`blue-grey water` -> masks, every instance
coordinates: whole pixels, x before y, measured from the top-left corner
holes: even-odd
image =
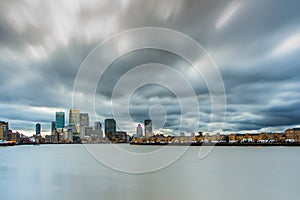
[[[116,171],[99,163],[85,149],[83,145],[42,145],[38,146],[0,147],[0,199],[6,200],[11,199],[29,200],[38,199],[60,200],[105,199],[109,200],[118,199],[127,200],[144,199],[148,200],[159,199],[163,200],[168,199],[176,200],[187,199],[229,200],[252,199],[274,200],[281,199],[298,200],[300,196],[300,148],[296,147],[215,147],[211,153],[203,160],[198,159],[199,147],[192,147],[178,160],[170,166],[155,172],[144,174],[128,174]],[[158,147],[142,146],[119,145],[123,148],[134,151],[138,148],[142,151],[149,151]],[[99,145],[99,151],[106,146]]]

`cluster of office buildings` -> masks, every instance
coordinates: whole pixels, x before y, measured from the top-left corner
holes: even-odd
[[[71,109],[69,113],[69,122],[70,123],[66,124],[66,117],[65,112],[55,112],[55,121],[51,121],[51,135],[46,135],[44,139],[46,143],[80,143],[81,141],[96,142],[103,142],[103,135],[102,126],[101,122],[94,122],[94,126],[92,128],[90,125],[89,117],[88,113],[82,113],[77,109]],[[36,125],[36,137],[39,139],[43,139],[40,137],[41,130],[41,126],[38,122]]]
[[[192,142],[216,143],[220,142],[233,143],[282,143],[300,143],[300,128],[287,129],[284,133],[270,133],[244,134],[234,133],[222,135],[218,133],[212,135],[208,133],[198,132],[197,134],[193,133],[187,136],[183,132],[178,136],[167,136],[160,134],[154,135],[152,127],[152,121],[149,119],[144,120],[144,127],[142,124],[138,124],[136,128],[136,132],[129,135],[124,131],[117,130],[117,125],[115,119],[111,118],[104,120],[104,134],[102,130],[102,125],[100,121],[93,122],[93,128],[90,124],[88,113],[82,113],[77,109],[71,109],[69,113],[69,122],[66,126],[65,112],[55,112],[55,121],[51,121],[51,134],[44,137],[41,136],[41,132],[42,127],[40,123],[35,124],[35,135],[32,137],[28,137],[22,134],[17,131],[15,132],[9,129],[9,125],[8,122],[0,121],[0,141],[13,141],[17,143],[29,143],[38,141],[42,143],[86,143],[90,142],[95,143],[104,143],[108,142],[119,143],[133,142],[138,143],[164,143],[177,142],[181,143],[188,142]]]
[[[104,143],[108,142],[119,143],[125,143],[133,139],[125,131],[121,131],[117,130],[117,125],[115,119],[111,118],[105,119],[104,124],[104,134],[102,128],[102,124],[98,121],[94,122],[94,126],[92,128],[90,125],[89,117],[88,113],[82,113],[77,109],[71,109],[69,113],[69,122],[66,126],[65,112],[55,112],[55,121],[51,121],[51,135],[46,135],[44,139],[41,136],[41,124],[37,123],[35,129],[36,127],[36,133],[35,138],[40,141],[47,143],[77,143],[81,142]],[[152,130],[152,120],[144,120],[145,133],[143,133],[143,127],[139,124],[137,128],[137,133],[132,135],[135,137],[142,137],[144,136],[149,137],[153,135]]]

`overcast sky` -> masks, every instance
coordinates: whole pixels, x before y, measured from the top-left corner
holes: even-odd
[[[214,130],[227,132],[258,131],[282,131],[289,127],[296,127],[300,125],[300,2],[296,0],[252,0],[230,1],[208,0],[150,0],[144,1],[134,0],[50,1],[13,0],[7,1],[1,0],[0,5],[0,120],[9,121],[11,129],[29,133],[33,132],[35,123],[40,121],[44,132],[48,132],[56,111],[68,111],[72,106],[72,95],[75,78],[82,62],[96,45],[113,35],[126,30],[143,27],[163,27],[181,32],[191,37],[204,47],[219,69],[226,90],[226,116],[222,130]],[[192,65],[173,53],[154,49],[141,49],[122,56],[110,64],[97,86],[95,107],[96,116],[91,116],[92,121],[96,119],[103,122],[105,118],[114,117],[111,106],[111,100],[116,109],[127,109],[130,113],[130,119],[123,117],[123,121],[117,121],[121,128],[130,133],[134,132],[137,123],[143,123],[144,119],[155,116],[162,116],[154,126],[163,127],[168,133],[177,130],[180,123],[186,132],[192,132],[192,124],[197,123],[198,130],[207,131],[210,123],[211,111],[211,99],[205,80],[195,76]],[[125,93],[113,96],[112,91],[124,74],[140,65],[149,63],[159,63],[168,66],[176,71],[190,83],[199,104],[199,108],[195,108],[198,115],[182,111],[179,101],[186,90],[178,85],[179,94],[174,93],[169,87],[156,84],[141,85],[129,98],[126,94],[126,84],[122,86]],[[157,71],[152,76],[154,84],[162,77],[168,83],[177,83],[176,75],[170,75],[168,71]],[[136,70],[140,78],[147,78],[147,73]],[[123,108],[123,101],[129,102],[127,107]],[[121,111],[116,114],[121,117],[124,112]],[[217,122],[223,122],[222,116]],[[129,79],[135,81],[134,76]],[[186,101],[186,106],[191,105]],[[87,111],[78,107],[83,112]],[[161,120],[166,122],[160,124]]]

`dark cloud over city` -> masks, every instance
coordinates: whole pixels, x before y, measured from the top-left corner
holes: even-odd
[[[281,131],[288,127],[296,127],[300,125],[300,24],[299,1],[263,0],[220,1],[214,0],[187,0],[137,1],[133,0],[107,1],[83,1],[79,0],[65,1],[12,1],[0,1],[0,92],[0,120],[8,121],[12,129],[27,132],[33,131],[35,122],[43,123],[43,131],[47,132],[56,111],[67,111],[73,106],[72,99],[73,88],[77,73],[83,61],[98,44],[113,35],[130,29],[146,27],[161,27],[176,30],[191,37],[204,47],[218,68],[224,83],[226,95],[226,116],[222,130],[212,130],[228,132],[251,131]],[[211,78],[198,76],[192,65],[181,57],[170,52],[156,49],[140,49],[121,56],[110,64],[97,84],[95,108],[96,116],[91,116],[92,120],[102,121],[106,118],[115,116],[111,108],[111,101],[117,115],[124,116],[123,121],[117,121],[122,129],[132,133],[137,123],[142,123],[144,119],[166,112],[164,130],[171,132],[178,129],[178,125],[182,122],[182,129],[187,132],[193,131],[190,124],[197,123],[198,130],[209,131],[212,108],[211,98],[205,79]],[[174,70],[174,76],[167,71],[158,71],[152,74],[153,83],[139,86],[128,100],[126,85],[122,85],[123,90],[114,95],[113,91],[120,79],[129,84],[127,77],[132,83],[138,79],[146,79],[149,74],[135,68],[142,65],[149,64],[148,68],[153,67],[149,63],[165,65]],[[185,105],[190,112],[182,112],[178,98],[182,98],[186,102],[193,98],[175,77],[181,77],[189,82],[199,105],[198,109],[189,103]],[[179,89],[176,94],[166,86],[154,83],[159,80],[163,80]],[[130,113],[130,119],[125,118],[124,104]],[[216,116],[217,122],[222,123],[224,118]],[[138,76],[130,74],[134,69]],[[114,49],[106,51],[108,56]],[[132,37],[127,43],[135,42]],[[84,112],[84,108],[77,107]],[[90,81],[87,77],[86,84]]]

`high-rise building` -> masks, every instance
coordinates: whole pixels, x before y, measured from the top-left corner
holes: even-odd
[[[56,112],[56,118],[55,125],[56,123],[55,128],[58,129],[63,129],[65,126],[65,113],[63,112]]]
[[[56,121],[52,121],[51,124],[51,134],[53,135],[55,133],[56,129]]]
[[[88,113],[80,113],[80,127],[88,127],[89,125],[89,117]]]
[[[136,133],[137,137],[142,137],[143,135],[143,129],[141,125],[142,124],[138,124],[136,128]]]
[[[152,127],[152,121],[149,119],[145,120],[144,121],[145,136],[148,137],[153,136]]]
[[[79,110],[75,109],[71,109],[69,115],[69,125],[75,125],[76,129],[76,132],[79,133],[80,133],[80,114]]]
[[[41,124],[39,123],[37,123],[35,127],[37,128],[35,128],[36,132],[36,135],[40,135],[41,133]]]
[[[8,122],[0,121],[0,140],[7,140],[7,138],[9,127]]]
[[[116,131],[116,121],[113,119],[105,119],[105,136],[106,136],[110,133],[115,133]]]
[[[96,134],[100,136],[98,137],[102,139],[103,138],[103,134],[101,122],[95,122],[94,125],[94,130],[95,134]]]
[[[89,128],[89,117],[88,113],[80,113],[80,134],[82,139],[85,135],[85,130],[88,126]]]

